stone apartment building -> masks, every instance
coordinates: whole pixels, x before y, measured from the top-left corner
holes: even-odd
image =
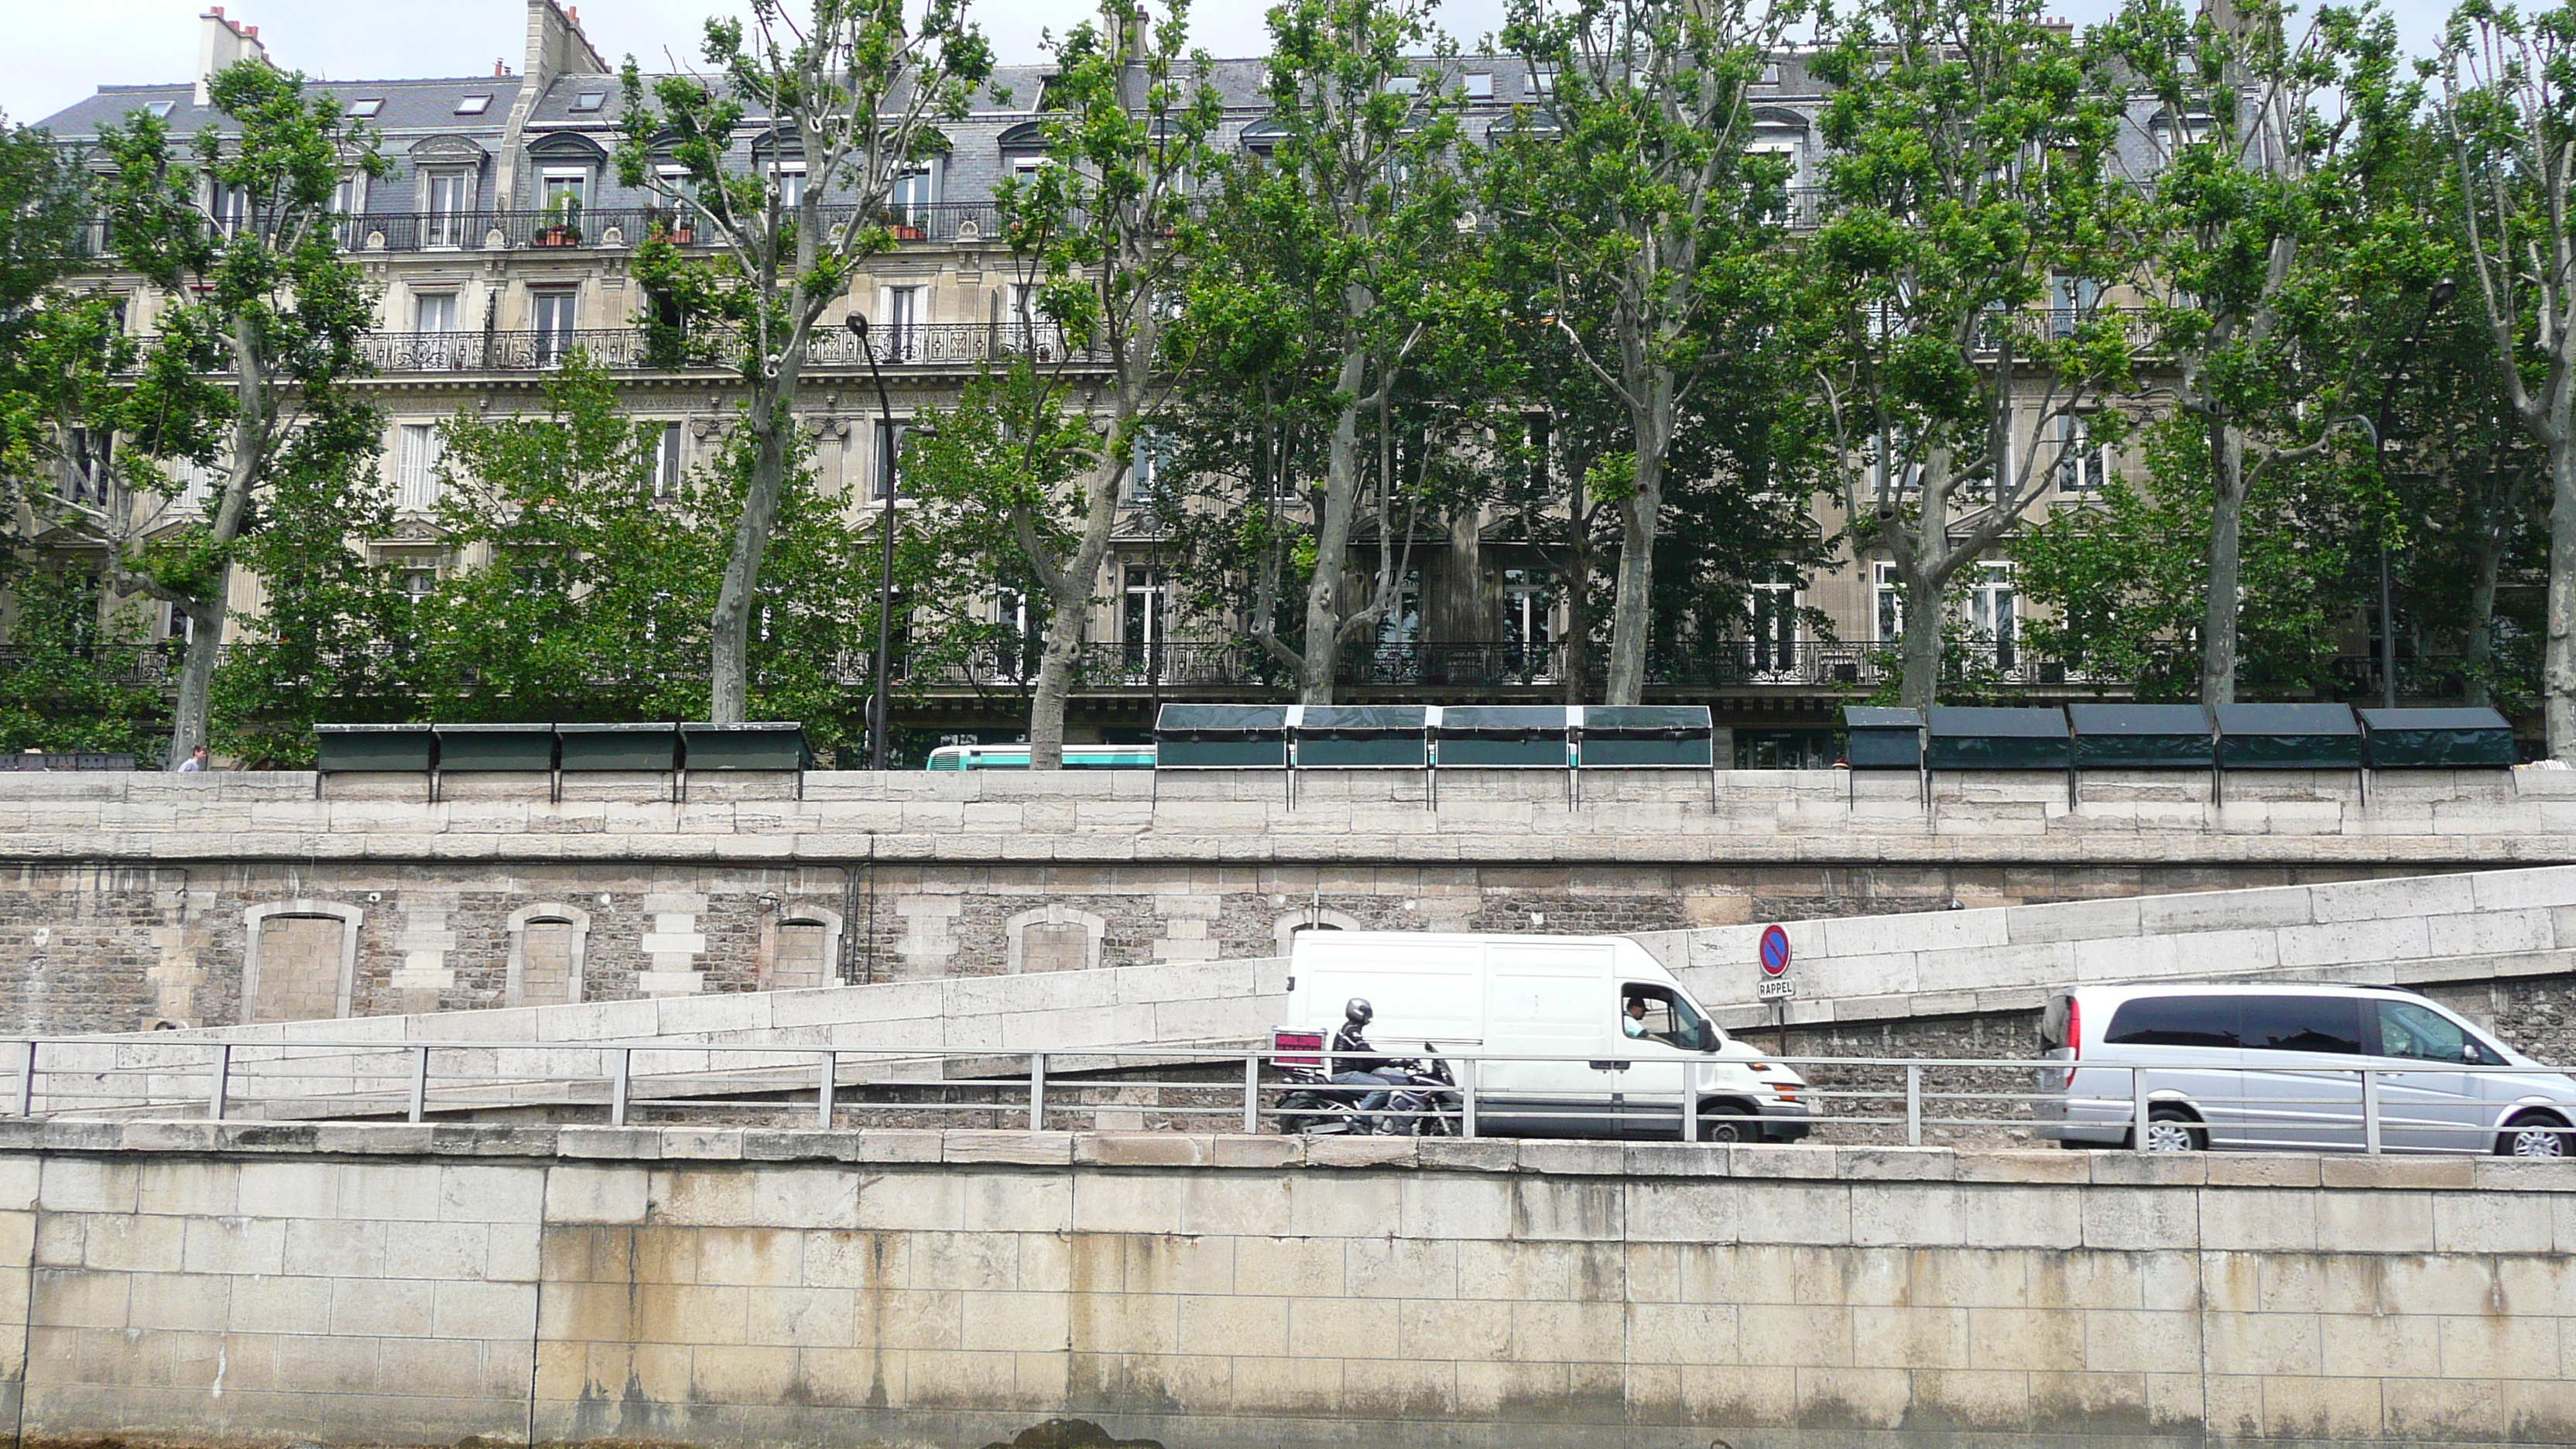
[[[465,407],[496,415],[539,409],[546,370],[576,345],[614,370],[634,415],[663,423],[662,471],[673,478],[708,454],[728,424],[739,390],[722,370],[671,365],[648,346],[628,259],[656,218],[650,199],[619,186],[611,159],[621,98],[612,67],[557,0],[528,0],[522,64],[484,76],[320,83],[381,134],[388,175],[348,182],[344,244],[382,293],[369,381],[388,413],[383,456],[400,504],[393,535],[363,545],[428,587],[454,560],[434,525],[438,421]],[[1039,161],[1043,66],[1003,67],[963,121],[945,126],[951,148],[897,190],[900,246],[869,264],[843,307],[871,318],[892,408],[882,416],[863,353],[830,317],[803,394],[823,487],[863,510],[883,499],[894,442],[914,410],[947,402],[986,361],[1016,346],[1058,346],[1010,327],[1017,273],[994,220],[994,183]],[[1895,591],[1882,560],[1846,557],[1804,588],[1760,587],[1742,640],[1713,671],[1656,681],[1654,696],[1714,704],[1742,766],[1824,764],[1836,707],[1877,680],[1877,650],[1895,635]],[[1345,697],[1457,702],[1561,699],[1562,591],[1542,566],[1498,542],[1463,550],[1437,534],[1421,541],[1407,597]],[[1149,514],[1138,508],[1122,520],[1087,629],[1092,648],[1070,721],[1075,739],[1131,737],[1162,700],[1260,695],[1253,651],[1219,642],[1225,623],[1177,618]],[[203,16],[199,79],[109,87],[40,123],[70,145],[140,109],[161,116],[182,137],[211,121],[203,78],[268,43],[220,8]],[[1004,656],[915,682],[900,722],[962,741],[1017,738],[1029,662]],[[1820,156],[1811,125],[1821,99],[1793,54],[1769,70],[1755,97],[1756,146],[1793,164],[1792,224],[1813,218]],[[1999,677],[2043,702],[2067,691],[2064,674],[2022,651],[2009,563],[1995,559],[1963,582],[1969,616]],[[1518,59],[1470,56],[1452,61],[1471,139],[1544,91]],[[1261,60],[1228,59],[1209,78],[1227,101],[1221,145],[1259,150],[1264,144]],[[150,330],[157,300],[108,253],[82,285],[123,295],[129,328]],[[2096,448],[2062,471],[2051,497],[2094,492],[2122,461]],[[1812,507],[1818,538],[1840,534],[1839,504],[1821,496]],[[985,603],[998,623],[1015,620],[1018,605],[1006,597]],[[1807,608],[1833,621],[1830,642],[1801,621]],[[256,581],[245,579],[236,606],[257,607]],[[167,508],[170,527],[194,502]]]

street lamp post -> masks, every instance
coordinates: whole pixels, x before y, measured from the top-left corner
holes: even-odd
[[[895,555],[896,501],[894,446],[896,439],[889,395],[875,353],[869,342],[869,321],[864,315],[853,309],[845,322],[867,362],[880,404],[880,427],[876,459],[883,495],[881,592],[873,661],[873,688],[869,724],[871,769],[882,773],[886,768],[886,744],[889,726],[890,620],[893,600],[892,579]]]

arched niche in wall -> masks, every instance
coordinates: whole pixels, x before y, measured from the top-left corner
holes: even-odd
[[[1274,923],[1274,934],[1281,956],[1289,954],[1293,938],[1298,932],[1306,930],[1337,930],[1358,931],[1368,929],[1364,923],[1343,912],[1311,905],[1297,909],[1280,916]]]
[[[364,914],[361,907],[302,898],[247,907],[244,912],[245,940],[239,1018],[241,1024],[324,1019],[345,1019],[351,1014],[358,938]]]
[[[837,984],[844,919],[838,912],[819,906],[788,902],[764,924],[759,966],[760,988],[766,990],[813,989]]]
[[[508,947],[504,1002],[508,1006],[535,1006],[579,1003],[583,998],[587,937],[591,928],[588,912],[564,903],[538,903],[520,909],[507,917]]]
[[[1058,904],[1014,915],[1007,922],[1007,971],[1014,974],[1099,967],[1106,923],[1099,916]]]

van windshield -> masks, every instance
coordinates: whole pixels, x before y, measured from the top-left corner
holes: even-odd
[[[1629,983],[1620,988],[1623,1033],[1633,1039],[1654,1039],[1687,1050],[1698,1050],[1703,1039],[1715,1041],[1714,1030],[1692,1004],[1669,988],[1641,983]]]

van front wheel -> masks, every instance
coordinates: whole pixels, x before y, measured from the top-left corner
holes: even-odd
[[[2569,1130],[2566,1124],[2553,1114],[2541,1111],[2528,1111],[2513,1117],[2499,1136],[2496,1151],[2499,1155],[2530,1158],[2564,1158],[2570,1155]]]
[[[1739,1143],[1755,1141],[1759,1137],[1754,1123],[1746,1119],[1755,1115],[1754,1109],[1747,1104],[1736,1102],[1711,1103],[1701,1119],[1698,1128],[1698,1140],[1704,1143]]]
[[[2208,1134],[2206,1128],[2186,1108],[2166,1105],[2150,1108],[2146,1149],[2150,1152],[2195,1152],[2208,1150]],[[2134,1149],[2134,1140],[2129,1145]]]

